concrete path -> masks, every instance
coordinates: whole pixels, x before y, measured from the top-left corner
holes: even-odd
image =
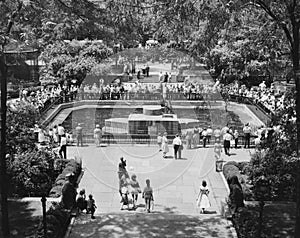
[[[173,151],[170,145],[170,154],[167,159],[163,159],[161,154],[155,146],[136,145],[132,146],[124,145],[115,145],[107,147],[96,147],[91,145],[87,147],[68,147],[68,156],[81,156],[85,170],[79,189],[85,188],[87,193],[92,193],[98,206],[96,213],[96,220],[91,220],[88,215],[82,214],[77,218],[70,234],[69,238],[84,237],[232,237],[230,230],[230,224],[220,216],[220,203],[227,197],[228,191],[220,174],[215,171],[215,164],[213,148],[200,148],[189,150],[184,149],[182,160],[175,160],[172,156]],[[120,196],[118,192],[118,182],[117,171],[119,159],[122,155],[127,161],[127,168],[130,174],[135,173],[142,189],[145,185],[145,181],[148,177],[154,190],[155,207],[153,213],[145,215],[143,201],[141,196],[138,201],[139,205],[136,211],[120,211]],[[197,193],[202,180],[206,180],[211,191],[209,195],[211,206],[206,214],[200,214],[196,204]],[[223,160],[249,160],[249,150],[238,149],[240,150],[232,150],[232,156],[226,156]],[[159,232],[165,235],[161,236]]]

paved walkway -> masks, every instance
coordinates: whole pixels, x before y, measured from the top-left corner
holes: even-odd
[[[96,220],[90,220],[89,216],[83,214],[77,217],[69,237],[73,238],[82,237],[232,237],[230,230],[230,224],[220,216],[220,204],[227,196],[228,192],[221,175],[215,171],[215,164],[213,148],[201,148],[183,151],[183,160],[174,160],[171,154],[167,159],[163,159],[161,154],[155,146],[139,145],[132,146],[126,145],[115,145],[107,147],[97,147],[91,145],[87,147],[68,147],[69,156],[77,155],[82,157],[85,170],[79,189],[85,188],[87,193],[92,193],[98,206],[96,214]],[[130,174],[135,173],[141,186],[145,187],[145,181],[148,177],[154,190],[155,208],[152,214],[145,214],[142,197],[138,201],[140,205],[136,211],[120,211],[120,197],[118,191],[118,182],[117,171],[119,159],[122,155],[127,161],[127,168]],[[199,210],[196,205],[196,199],[199,187],[203,179],[207,180],[211,192],[209,196],[212,205],[207,214],[199,214]],[[232,150],[232,157],[225,156],[224,160],[249,160],[249,150],[238,149],[240,150]]]

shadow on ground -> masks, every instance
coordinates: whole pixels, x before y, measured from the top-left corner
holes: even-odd
[[[27,237],[25,238],[35,237],[34,234],[36,231],[40,221],[40,216],[36,214],[36,210],[34,206],[29,202],[19,201],[9,201],[8,203],[9,217],[9,226],[11,234],[11,238],[22,238]],[[0,237],[3,237],[2,234],[0,234]],[[1,229],[1,225],[0,223],[0,227]]]
[[[90,237],[92,238],[105,237],[165,237],[230,237],[229,233],[229,229],[221,218],[216,215],[208,215],[206,214],[198,216],[179,215],[172,213],[134,213],[127,212],[123,213],[119,213],[98,215],[95,220],[90,219],[90,216],[82,215],[77,218],[74,224],[70,238],[83,237]]]

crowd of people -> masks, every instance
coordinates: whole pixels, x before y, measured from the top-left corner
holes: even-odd
[[[240,86],[237,84],[221,85],[221,93],[226,96],[226,95],[237,98],[237,99],[241,98],[247,98],[254,102],[255,103],[261,105],[269,111],[273,113],[277,110],[279,110],[284,108],[284,101],[285,97],[284,92],[283,92],[276,90],[275,86],[273,84],[269,87],[267,87],[264,81],[263,82],[259,84],[259,86],[248,88],[244,85]]]

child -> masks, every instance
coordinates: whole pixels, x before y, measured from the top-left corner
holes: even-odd
[[[129,192],[128,193],[128,188],[124,186],[124,187],[121,188],[121,198],[122,196],[121,203],[121,210],[125,209],[124,208],[124,204],[125,206],[126,204],[129,211],[129,200],[128,196]]]
[[[86,198],[85,191],[83,188],[79,193],[78,198],[77,196],[76,202],[78,209],[80,212],[84,210],[88,211],[87,210],[87,203]]]
[[[95,219],[95,218],[94,214],[97,207],[95,204],[95,200],[93,199],[93,195],[91,194],[90,193],[89,198],[87,201],[87,214],[90,213],[91,213],[91,219]]]
[[[148,178],[146,181],[146,187],[144,188],[142,196],[145,200],[145,206],[148,213],[150,213],[151,202],[152,204],[154,200],[153,197],[153,190],[151,186],[150,185],[150,181]]]
[[[209,208],[211,205],[208,197],[209,191],[209,189],[205,180],[202,181],[202,187],[201,185],[199,191],[196,201],[197,199],[197,206],[201,208],[200,213],[205,213],[205,209]]]
[[[160,132],[157,137],[157,142],[159,149],[159,151],[162,151],[162,137]]]

